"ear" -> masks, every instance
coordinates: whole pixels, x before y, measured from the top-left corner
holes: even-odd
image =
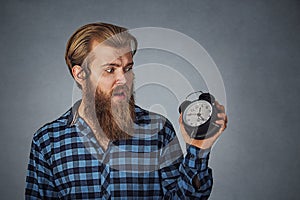
[[[78,65],[76,65],[72,67],[72,74],[76,82],[80,85],[82,85],[85,80],[85,73],[84,69],[80,66]]]

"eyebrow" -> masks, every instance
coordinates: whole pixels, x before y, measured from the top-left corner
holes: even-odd
[[[116,63],[106,63],[100,66],[101,67],[111,66],[120,67],[120,65]],[[126,65],[127,66],[134,65],[134,62],[131,62]]]

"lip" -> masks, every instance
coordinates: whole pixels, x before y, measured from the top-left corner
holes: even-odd
[[[124,90],[120,90],[118,91],[113,93],[113,97],[121,100],[125,99],[127,95],[125,91]]]

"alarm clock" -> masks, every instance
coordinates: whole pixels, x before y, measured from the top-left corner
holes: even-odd
[[[198,139],[203,139],[211,137],[216,133],[221,126],[215,123],[217,119],[217,109],[215,105],[215,99],[212,94],[206,93],[201,92],[203,91],[198,91],[192,93],[187,96],[187,99],[191,95],[195,93],[201,93],[198,98],[192,101],[186,100],[180,105],[179,109],[179,113],[183,112],[182,113],[182,119],[184,128],[191,138]]]

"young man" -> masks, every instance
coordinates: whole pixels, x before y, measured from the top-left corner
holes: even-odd
[[[226,127],[227,118],[223,106],[217,104],[219,119],[215,122],[221,125],[220,130],[213,137],[202,140],[194,140],[188,136],[183,127],[181,117],[179,121],[183,136],[187,144],[187,154],[183,157],[174,129],[169,121],[161,115],[149,112],[135,105],[133,89],[134,74],[132,70],[134,64],[133,57],[137,48],[137,41],[125,28],[103,23],[94,23],[83,26],[72,35],[67,45],[65,59],[70,71],[78,86],[82,91],[82,99],[58,119],[45,125],[34,134],[31,150],[26,181],[26,199],[181,199],[207,199],[210,195],[213,181],[211,170],[208,166],[209,152],[210,148]]]

